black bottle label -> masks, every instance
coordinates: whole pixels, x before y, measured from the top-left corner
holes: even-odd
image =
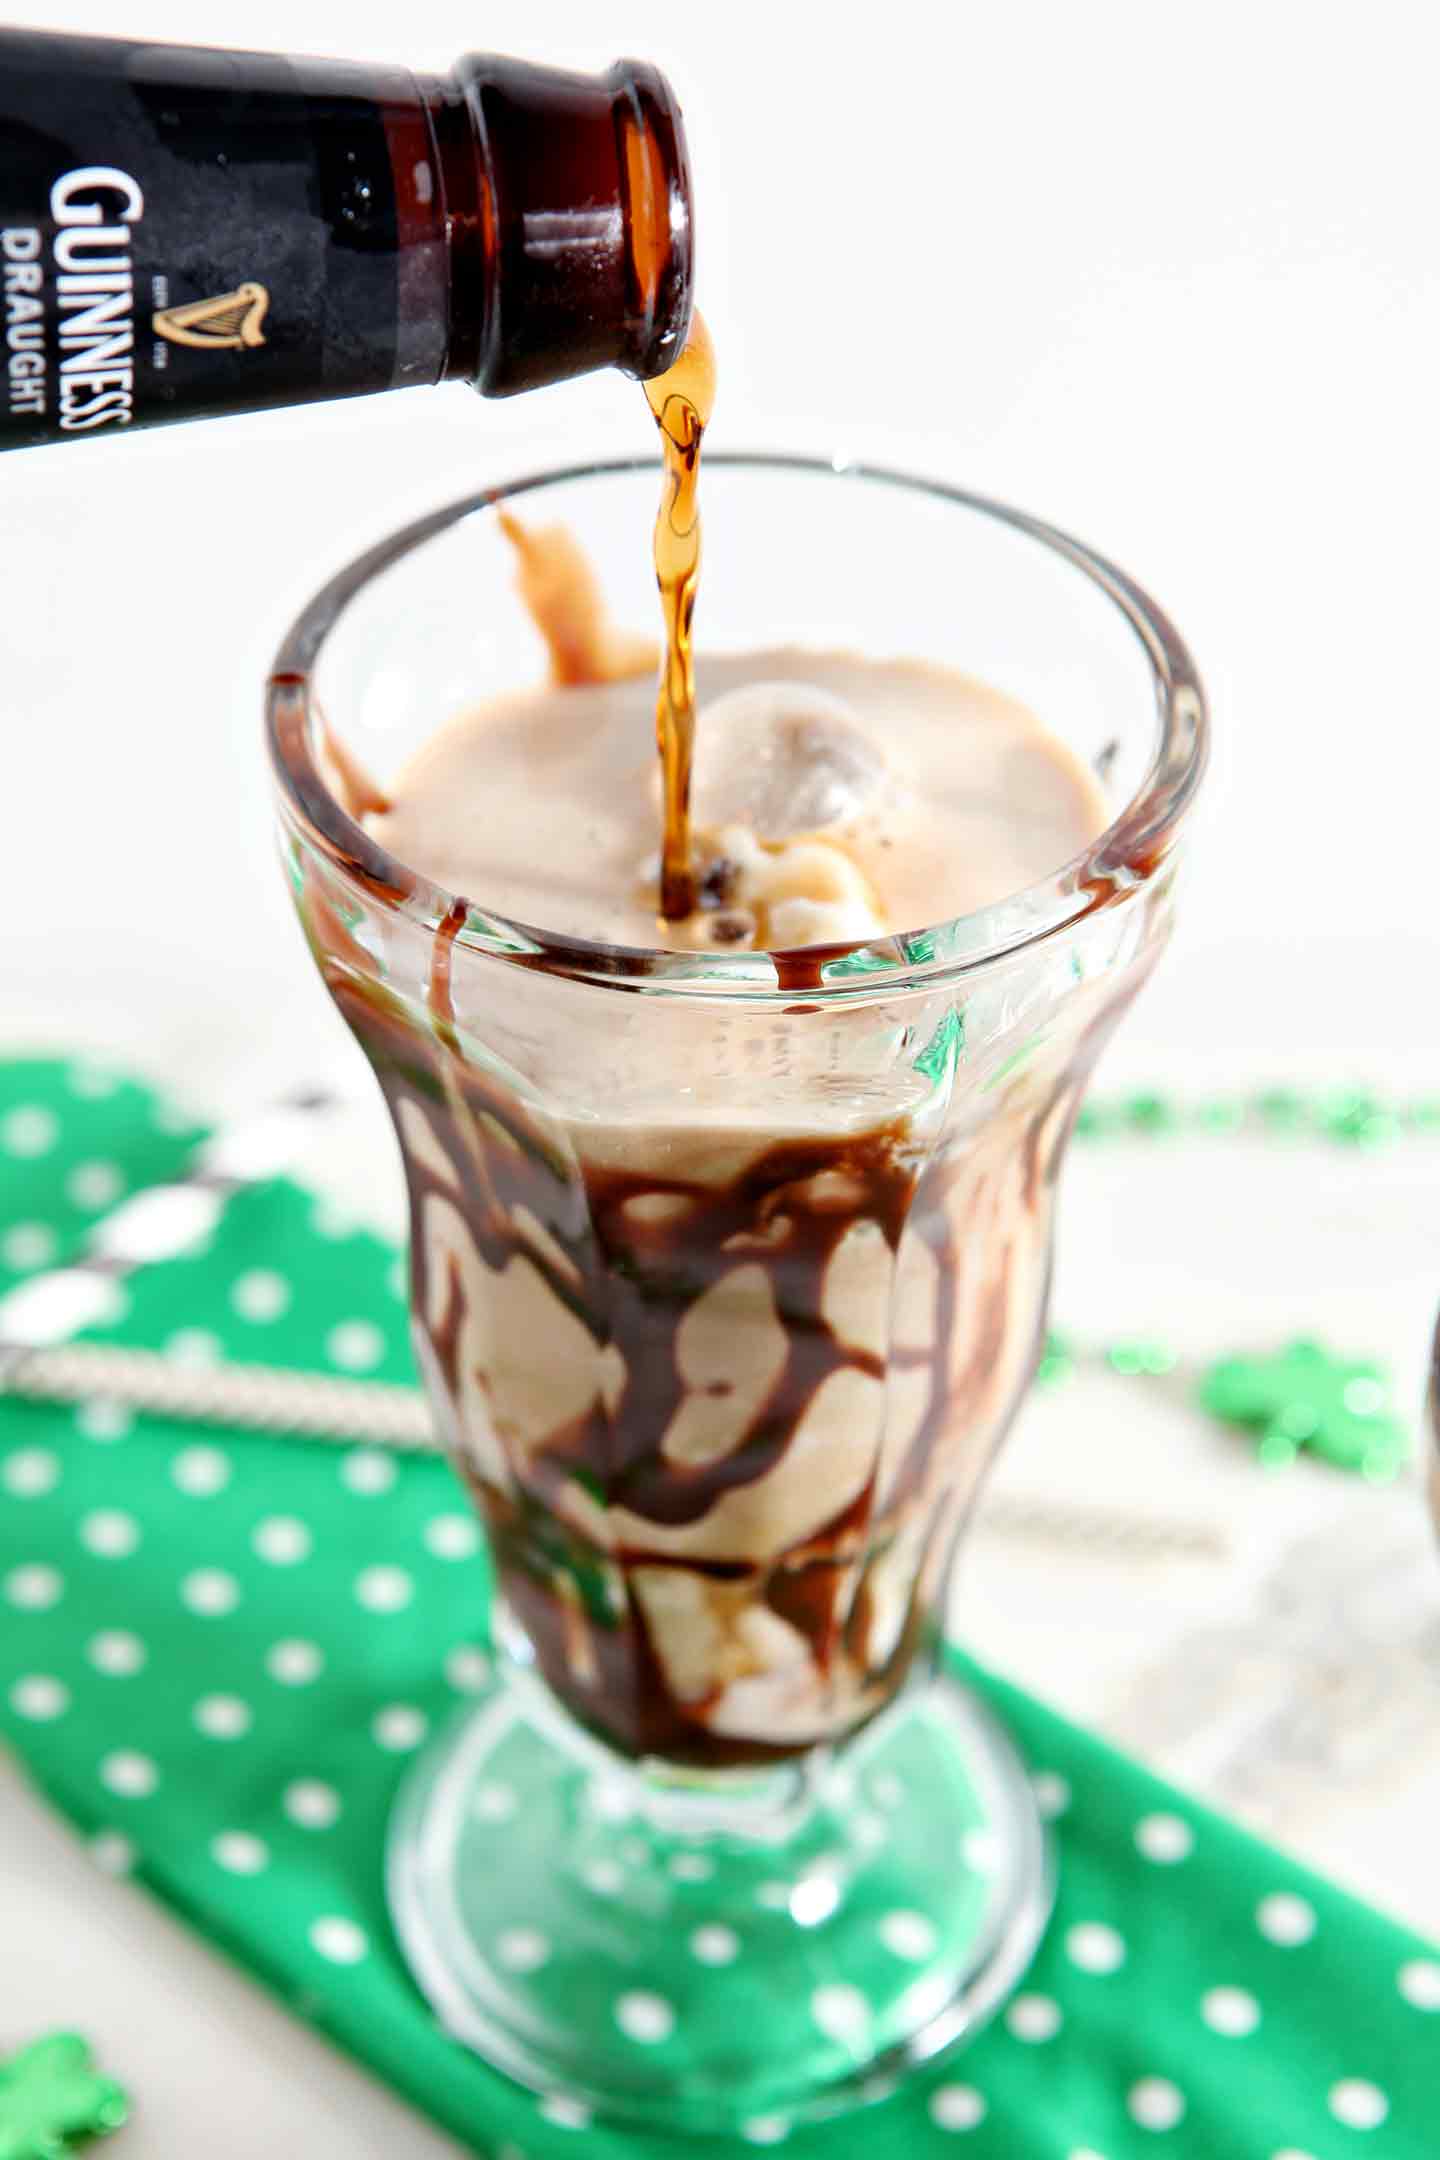
[[[138,425],[386,388],[438,374],[442,325],[400,325],[395,193],[377,70],[267,56],[1,31],[0,60],[0,447],[99,437]],[[396,73],[397,98],[411,84]]]

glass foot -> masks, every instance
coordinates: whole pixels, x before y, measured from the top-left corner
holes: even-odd
[[[503,1668],[490,1691],[418,1761],[399,1797],[389,1840],[389,1890],[395,1926],[421,1988],[449,2031],[527,2087],[583,2102],[600,2114],[677,2130],[767,2129],[885,2095],[896,2072],[953,2045],[995,2012],[1026,1969],[1048,1916],[1054,1892],[1044,1830],[1017,1755],[994,1719],[967,1690],[945,1674],[911,1692],[839,1754],[757,1778],[664,1783],[630,1768],[578,1729],[526,1671]]]

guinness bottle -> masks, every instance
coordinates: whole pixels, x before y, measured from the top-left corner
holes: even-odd
[[[598,77],[472,54],[441,77],[396,68],[0,29],[0,448],[88,438],[132,426],[457,379],[498,397],[609,365],[645,379],[663,371],[683,349],[693,300],[690,181],[681,116],[669,84],[648,64],[622,60]]]

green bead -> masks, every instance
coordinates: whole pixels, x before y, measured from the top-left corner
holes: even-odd
[[[1109,1128],[1111,1120],[1106,1108],[1099,1102],[1087,1101],[1082,1103],[1075,1120],[1073,1130],[1075,1138],[1090,1139],[1103,1135]]]
[[[1151,1340],[1135,1340],[1114,1344],[1105,1352],[1106,1362],[1117,1374],[1159,1376],[1172,1371],[1178,1362],[1178,1354],[1167,1345]]]
[[[1429,1098],[1418,1100],[1407,1105],[1403,1113],[1405,1122],[1418,1133],[1431,1134],[1440,1131],[1440,1099]]]
[[[1153,1092],[1141,1092],[1127,1098],[1121,1106],[1121,1114],[1129,1129],[1151,1135],[1157,1135],[1173,1131],[1179,1122],[1178,1114],[1172,1100]]]
[[[1064,1339],[1053,1333],[1047,1336],[1036,1370],[1036,1384],[1042,1386],[1056,1385],[1072,1377],[1074,1370],[1074,1357],[1071,1349]]]
[[[1245,1115],[1244,1104],[1238,1101],[1219,1098],[1199,1104],[1193,1117],[1197,1128],[1210,1133],[1221,1134],[1237,1131],[1242,1127]]]
[[[1326,1098],[1321,1106],[1319,1117],[1321,1128],[1329,1137],[1345,1144],[1361,1146],[1377,1146],[1399,1135],[1399,1120],[1377,1097],[1364,1091],[1346,1090]]]
[[[1305,1124],[1309,1114],[1305,1099],[1295,1090],[1273,1088],[1261,1092],[1253,1098],[1252,1107],[1255,1114],[1266,1127],[1276,1131],[1293,1132]]]

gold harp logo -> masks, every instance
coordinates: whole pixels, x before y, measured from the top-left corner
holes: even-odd
[[[174,343],[200,348],[237,350],[257,347],[265,343],[262,326],[270,302],[266,286],[249,279],[235,289],[208,299],[158,311],[152,316],[154,333]]]

